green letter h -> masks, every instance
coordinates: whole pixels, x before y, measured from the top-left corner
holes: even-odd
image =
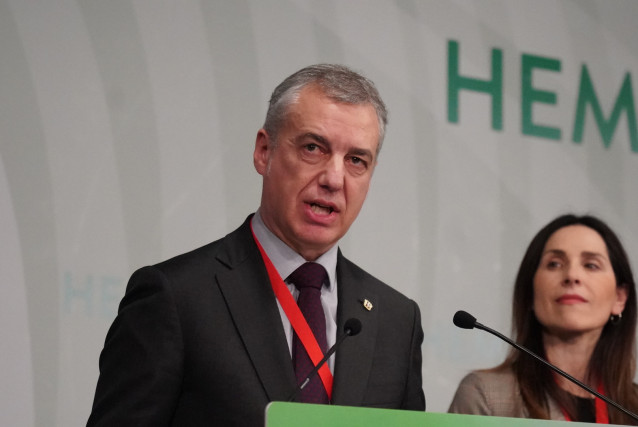
[[[502,88],[503,84],[502,71],[502,51],[498,49],[492,49],[491,64],[492,72],[492,76],[491,80],[484,80],[466,77],[459,75],[459,49],[458,42],[449,39],[448,44],[448,122],[457,123],[459,114],[459,94],[460,90],[465,89],[478,92],[483,92],[492,96],[492,128],[496,130],[502,130]]]

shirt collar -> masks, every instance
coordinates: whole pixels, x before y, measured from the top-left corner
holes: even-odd
[[[252,224],[253,230],[262,247],[277,270],[281,278],[285,280],[288,276],[300,266],[306,262],[304,258],[287,245],[267,228],[260,215],[258,210],[252,218]],[[329,279],[329,288],[332,289],[335,283],[338,246],[336,244],[314,261],[320,264],[326,269]]]

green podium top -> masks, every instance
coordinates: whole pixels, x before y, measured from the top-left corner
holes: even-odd
[[[575,422],[539,420],[535,419],[513,418],[412,411],[353,407],[330,405],[321,405],[280,402],[271,402],[266,409],[266,427],[290,427],[294,426],[315,427],[388,427],[394,426],[401,427],[431,426],[440,427],[556,427],[564,426],[575,427],[586,427],[592,424]]]

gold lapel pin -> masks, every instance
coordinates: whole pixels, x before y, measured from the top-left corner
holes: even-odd
[[[364,308],[365,308],[369,311],[371,311],[373,307],[373,304],[368,299],[364,299],[363,304]]]

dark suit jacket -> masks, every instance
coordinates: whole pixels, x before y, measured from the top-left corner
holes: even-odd
[[[89,426],[202,426],[223,425],[262,426],[267,402],[287,399],[295,389],[295,376],[278,308],[262,259],[254,241],[247,220],[241,227],[222,239],[154,266],[142,268],[132,275],[116,319],[108,332],[100,360],[100,372]],[[362,329],[359,335],[346,339],[336,354],[332,404],[425,410],[421,376],[421,347],[423,336],[418,305],[371,276],[346,259],[339,252],[337,266],[338,294],[338,330],[342,330],[346,319],[355,317],[361,320]],[[361,303],[366,298],[375,306],[368,312]]]

